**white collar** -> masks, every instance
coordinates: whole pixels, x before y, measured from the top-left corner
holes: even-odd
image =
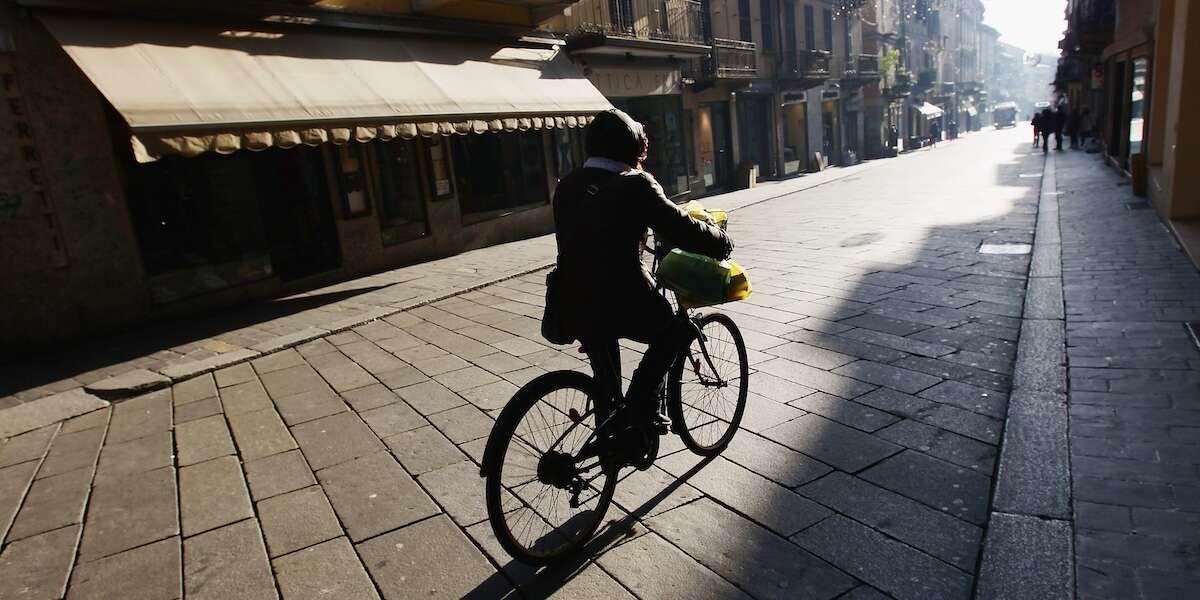
[[[586,159],[583,165],[584,168],[595,168],[617,173],[622,173],[634,169],[626,164],[618,161],[603,157],[594,156]]]

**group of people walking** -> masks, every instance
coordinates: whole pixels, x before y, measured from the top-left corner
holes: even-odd
[[[1046,108],[1039,113],[1035,113],[1031,121],[1034,129],[1033,147],[1037,147],[1040,139],[1044,154],[1049,151],[1049,139],[1052,133],[1055,138],[1056,150],[1061,152],[1064,130],[1070,139],[1070,148],[1075,149],[1080,148],[1080,140],[1087,132],[1086,122],[1089,116],[1089,109],[1085,108],[1081,111],[1076,108],[1069,110],[1064,106],[1059,106],[1057,110]]]

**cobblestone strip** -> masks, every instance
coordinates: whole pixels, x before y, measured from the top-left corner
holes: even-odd
[[[1071,598],[1074,593],[1074,570],[1068,436],[1065,312],[1062,287],[1062,252],[1055,159],[1052,154],[1045,161],[1030,273],[1026,290],[1011,393],[1008,407],[975,597],[987,600],[998,598]]]

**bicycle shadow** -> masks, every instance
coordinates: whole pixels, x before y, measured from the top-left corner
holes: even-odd
[[[620,518],[609,521],[575,556],[565,562],[538,569],[513,560],[501,565],[498,573],[481,584],[464,597],[471,598],[495,597],[486,593],[495,589],[494,577],[507,577],[515,587],[502,597],[507,599],[520,598],[544,599],[554,596],[592,564],[604,553],[649,532],[644,526],[639,527],[641,519],[647,516],[657,506],[669,497],[692,477],[716,458],[709,456],[675,479],[652,497]],[[493,558],[503,555],[493,554]]]

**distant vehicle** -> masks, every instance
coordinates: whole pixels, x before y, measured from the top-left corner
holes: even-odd
[[[997,104],[992,110],[994,126],[998,129],[1006,127],[1013,127],[1016,125],[1017,111],[1017,107],[1016,103],[1011,101]]]

